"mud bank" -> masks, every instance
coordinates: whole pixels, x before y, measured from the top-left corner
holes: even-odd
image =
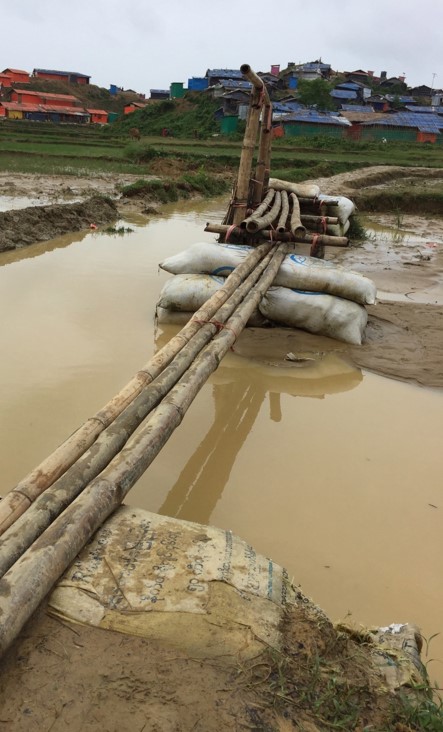
[[[67,204],[59,204],[29,207],[21,210],[0,212],[0,252],[11,250],[29,245],[37,242],[46,241],[66,233],[87,229],[92,225],[100,225],[114,221],[118,218],[118,211],[114,202],[110,199],[99,196],[95,196],[83,202]]]

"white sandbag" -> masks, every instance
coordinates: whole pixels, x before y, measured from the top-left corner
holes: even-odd
[[[253,251],[254,247],[243,245],[221,244],[213,242],[203,242],[194,244],[185,250],[166,259],[159,264],[160,268],[172,274],[208,274],[227,277],[233,269],[243,262],[249,254]]]
[[[349,199],[343,196],[335,196],[320,194],[316,197],[318,201],[326,203],[328,210],[328,216],[337,216],[341,224],[345,224],[355,209],[354,203]],[[331,205],[330,201],[338,201],[338,205]]]
[[[194,314],[193,312],[177,311],[171,310],[158,306],[157,305],[156,312],[156,319],[158,324],[185,325]]]
[[[346,298],[362,304],[374,304],[376,296],[376,287],[372,281],[360,274],[352,272],[327,261],[294,253],[287,256],[281,266],[274,282],[274,285],[304,290],[324,292]],[[195,243],[182,252],[166,259],[160,264],[161,268],[173,274],[196,274],[203,273],[219,276],[226,276],[247,257],[253,248],[245,245],[218,244],[213,242]]]
[[[225,278],[202,274],[192,274],[188,275],[177,275],[166,282],[160,294],[160,298],[157,304],[156,315],[158,323],[182,325],[188,321],[190,316],[197,310],[219,289],[225,284]],[[251,315],[247,323],[248,327],[262,327],[266,322],[266,318],[256,309]]]
[[[294,253],[287,256],[281,266],[274,282],[275,286],[332,295],[362,304],[374,304],[376,299],[376,286],[370,279],[358,273],[352,272],[326,261]]]
[[[326,336],[360,346],[367,321],[367,314],[365,308],[351,301],[321,293],[301,292],[281,287],[274,287],[269,289],[261,301],[259,307],[261,313],[274,322],[295,328],[300,328],[309,332]]]
[[[328,235],[336,236],[340,237],[345,236],[350,227],[350,223],[348,219],[344,224],[340,223],[336,225],[327,224],[326,231]]]
[[[284,190],[288,192],[294,192],[297,196],[307,198],[315,198],[319,196],[320,192],[319,186],[312,184],[295,183],[274,178],[269,179],[268,187],[280,191]]]
[[[162,289],[157,306],[170,310],[194,312],[200,308],[209,298],[223,286],[225,282],[225,278],[209,275],[187,274],[175,276],[167,281]]]

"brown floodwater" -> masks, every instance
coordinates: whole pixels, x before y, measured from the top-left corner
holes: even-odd
[[[418,623],[426,637],[443,632],[442,538],[443,534],[443,501],[441,477],[443,471],[442,430],[443,392],[394,381],[354,368],[332,353],[299,363],[284,362],[286,352],[309,352],[309,337],[289,332],[247,331],[201,391],[180,427],[128,496],[127,503],[181,518],[230,529],[288,569],[290,577],[335,620],[346,618],[369,626],[409,621]],[[155,327],[154,308],[162,285],[169,276],[157,267],[162,259],[196,242],[215,239],[202,231],[206,220],[220,221],[226,201],[169,206],[163,216],[149,221],[135,215],[122,222],[134,231],[123,236],[92,233],[70,235],[0,257],[0,454],[3,495],[86,419],[106,403],[177,329],[171,326]],[[440,635],[431,642],[430,657],[443,659],[443,641]],[[429,672],[443,684],[443,664],[432,661]]]

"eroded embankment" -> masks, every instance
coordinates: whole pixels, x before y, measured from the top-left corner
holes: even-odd
[[[95,196],[83,202],[68,204],[59,204],[31,207],[14,211],[0,212],[0,252],[19,248],[37,242],[49,240],[66,233],[89,228],[91,224],[100,225],[116,220],[118,216],[118,211],[116,205],[111,199],[99,196]]]

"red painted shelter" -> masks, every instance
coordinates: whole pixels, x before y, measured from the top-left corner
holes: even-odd
[[[53,106],[71,107],[80,106],[81,102],[73,95],[68,95],[27,90],[17,89],[13,88],[10,94],[10,101],[22,104],[49,104]]]
[[[86,85],[90,83],[90,76],[76,72],[41,69],[34,69],[32,75],[36,78],[45,79],[55,81],[61,81],[72,84]]]
[[[10,88],[12,85],[12,81],[10,77],[6,74],[4,73],[0,73],[0,86],[3,88]]]
[[[96,124],[107,124],[108,120],[108,112],[104,110],[87,108],[86,110],[90,115],[90,122]]]
[[[27,71],[8,68],[2,71],[0,75],[7,75],[11,80],[11,85],[15,83],[29,83],[30,79]]]

